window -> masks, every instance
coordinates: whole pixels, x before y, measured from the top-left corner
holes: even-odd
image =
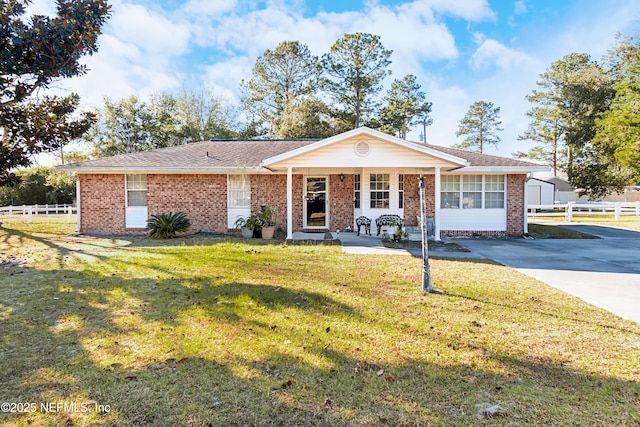
[[[485,208],[490,209],[504,209],[505,189],[505,181],[503,175],[492,175],[490,176],[485,176]]]
[[[441,181],[441,208],[448,209],[457,209],[461,207],[464,209],[504,209],[505,201],[505,184],[504,175],[491,175],[487,176],[477,175],[443,175]]]
[[[463,209],[482,209],[482,175],[472,175],[470,176],[463,176],[463,196],[462,203]]]
[[[404,201],[404,176],[403,174],[399,174],[398,179],[398,207],[399,209],[403,209]]]
[[[228,194],[228,206],[236,208],[250,208],[250,197],[251,193],[250,184],[250,179],[249,175],[229,175]]]
[[[370,208],[389,208],[389,191],[390,185],[389,180],[390,174],[370,174]]]
[[[355,174],[357,175],[354,175],[354,208],[358,210],[361,206],[361,200],[360,196],[361,192],[361,179],[359,174]]]
[[[142,206],[147,206],[147,175],[126,175],[126,199],[127,207]]]
[[[460,208],[460,175],[444,175],[441,179],[441,208],[451,209],[455,209]]]

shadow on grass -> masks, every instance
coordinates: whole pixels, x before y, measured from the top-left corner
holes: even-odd
[[[377,326],[384,314],[366,316],[353,307],[323,293],[265,284],[198,276],[173,278],[131,278],[117,272],[117,262],[108,273],[62,269],[50,271],[25,268],[21,273],[4,279],[0,291],[0,402],[84,402],[87,398],[111,407],[110,413],[0,413],[0,424],[201,426],[206,425],[457,425],[483,424],[630,425],[640,423],[638,383],[585,372],[555,361],[497,351],[477,340],[462,338],[456,330],[431,330],[427,323],[407,332],[400,323],[385,330]],[[400,346],[414,341],[419,356],[399,358],[391,364],[391,355],[377,353],[377,334],[393,336]],[[498,403],[508,412],[504,418],[479,421],[475,404]],[[359,326],[370,325],[366,342],[373,350],[362,349]],[[283,327],[288,315],[294,323]]]

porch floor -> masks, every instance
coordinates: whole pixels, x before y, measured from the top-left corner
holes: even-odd
[[[332,237],[341,241],[344,253],[357,254],[372,254],[395,255],[400,255],[421,256],[421,248],[409,248],[405,249],[399,248],[388,248],[384,246],[380,237],[374,234],[370,236],[362,234],[359,236],[354,232],[332,232]],[[293,232],[293,240],[324,240],[325,233]],[[478,259],[478,255],[473,255],[468,252],[448,252],[436,253],[430,250],[430,255],[452,257],[469,258],[473,257]]]

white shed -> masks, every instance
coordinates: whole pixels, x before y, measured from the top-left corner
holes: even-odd
[[[554,204],[555,184],[536,178],[529,178],[527,181],[527,205],[541,205]]]

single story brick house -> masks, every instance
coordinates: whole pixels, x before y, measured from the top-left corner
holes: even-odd
[[[238,216],[245,216],[263,203],[276,207],[278,226],[291,239],[294,231],[321,232],[354,228],[356,218],[364,216],[374,221],[381,215],[398,214],[407,226],[416,225],[420,213],[419,175],[425,175],[427,212],[433,219],[436,237],[479,234],[484,235],[515,235],[526,233],[526,175],[542,167],[528,162],[404,140],[365,127],[361,127],[329,138],[318,140],[288,140],[208,141],[63,165],[60,169],[77,174],[78,229],[80,233],[101,234],[143,234],[147,218],[153,214],[183,211],[192,221],[191,232],[229,232]]]

